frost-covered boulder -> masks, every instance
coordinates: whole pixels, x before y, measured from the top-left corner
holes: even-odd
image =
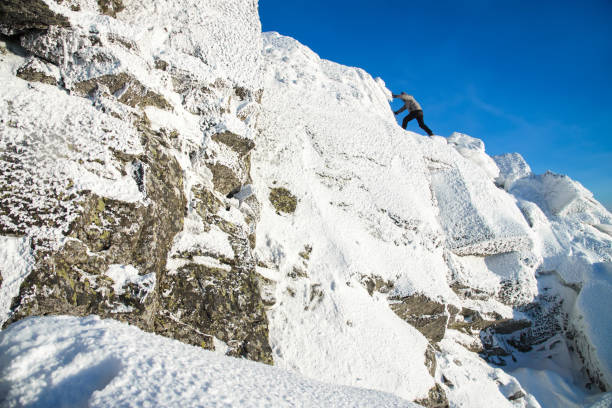
[[[610,346],[610,336],[612,336],[612,320],[608,316],[612,306],[612,299],[610,295],[612,291],[612,262],[597,264],[581,289],[570,316],[570,329],[573,336],[573,340],[582,358],[587,364],[588,375],[602,391],[610,391],[612,387],[612,346]]]
[[[70,26],[69,21],[65,16],[53,12],[43,0],[31,0],[27,1],[13,0],[5,0],[0,5],[0,33],[9,36],[32,30],[47,29],[52,26]]]
[[[530,245],[527,224],[511,197],[499,191],[490,180],[477,179],[478,175],[473,175],[460,168],[455,167],[431,172],[432,187],[440,213],[441,223],[445,231],[450,248],[459,255],[490,255],[528,249]]]
[[[447,143],[452,146],[464,157],[483,169],[490,178],[494,180],[499,176],[500,171],[494,160],[485,153],[485,146],[483,141],[465,134],[457,132],[452,133],[447,139]]]
[[[497,165],[500,173],[497,181],[507,190],[510,189],[515,181],[528,176],[532,175],[531,168],[520,154],[516,153],[508,153],[508,154],[493,156],[493,159]]]
[[[581,221],[596,224],[611,223],[611,217],[607,210],[593,198],[592,194],[579,183],[566,176],[548,171],[544,174],[520,179],[513,184],[509,191],[515,196],[535,203],[549,216],[571,217]]]

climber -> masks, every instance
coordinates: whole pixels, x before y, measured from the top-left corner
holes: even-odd
[[[416,118],[420,128],[424,130],[430,137],[434,134],[426,125],[423,120],[423,112],[420,104],[416,101],[414,97],[402,91],[400,95],[393,94],[393,99],[398,98],[404,101],[405,105],[393,114],[397,115],[402,112],[408,108],[409,114],[403,119],[402,126],[405,130],[408,122],[415,118]]]

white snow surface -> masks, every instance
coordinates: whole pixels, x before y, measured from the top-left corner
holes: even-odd
[[[572,323],[574,327],[589,343],[585,351],[591,355],[590,360],[596,362],[604,383],[612,384],[612,348],[611,344],[612,334],[612,321],[609,317],[612,306],[612,263],[600,263],[590,274],[579,295],[572,314]]]
[[[141,301],[143,301],[150,292],[154,289],[156,282],[156,278],[154,273],[144,274],[146,275],[140,275],[138,270],[131,265],[112,264],[104,274],[109,277],[114,281],[113,288],[115,294],[119,295],[125,292],[124,287],[128,284],[136,284],[143,293],[142,294]]]
[[[4,407],[144,407],[148,406],[167,407],[370,407],[374,406],[397,407],[416,407],[420,406],[385,393],[322,383],[279,368],[225,356],[142,331],[126,324],[91,316],[83,318],[69,317],[35,317],[25,319],[0,332],[0,404]]]
[[[446,336],[439,344],[440,351],[436,354],[439,366],[438,375],[441,379],[443,375],[447,383],[453,384],[445,388],[449,399],[454,407],[511,407],[522,406],[532,408],[540,408],[538,401],[524,390],[517,380],[499,368],[492,367],[473,353],[469,352],[462,344],[461,338],[463,334],[448,329]],[[512,402],[509,398],[521,392],[527,394],[524,401]]]
[[[587,281],[593,265],[612,256],[609,238],[593,225],[607,224],[609,215],[581,186],[566,177],[534,176],[519,155],[499,161],[502,169],[485,153],[482,141],[457,132],[447,140],[441,137],[426,138],[398,127],[388,105],[388,89],[361,70],[321,60],[316,54],[293,39],[274,33],[264,33],[264,94],[253,161],[254,189],[263,205],[256,254],[277,279],[276,304],[269,313],[270,339],[276,364],[319,379],[388,391],[409,399],[421,398],[432,384],[430,375],[422,371],[423,337],[388,311],[389,298],[421,293],[433,299],[507,317],[517,315],[510,306],[496,302],[502,285],[512,282],[516,291],[506,295],[505,302],[528,304],[540,293],[536,271],[556,271],[559,285],[571,283],[563,278],[576,270],[568,266],[580,255],[584,272],[573,280],[580,285]],[[507,393],[518,387],[516,380],[504,379],[503,399],[480,400],[468,390],[478,390],[488,380],[494,391],[496,379],[483,368],[474,369],[482,374],[466,375],[464,386],[449,390],[453,406],[487,406],[508,404]],[[269,190],[284,186],[299,199],[294,214],[278,214],[267,200]],[[391,293],[368,295],[358,281],[365,276],[376,276],[394,283]],[[488,300],[460,299],[448,286],[453,281],[490,295]],[[512,404],[539,406],[528,391]],[[313,248],[307,261],[298,255],[307,247]],[[607,338],[592,331],[596,343]],[[565,306],[570,311],[575,298],[569,297]],[[449,339],[448,354],[459,353],[451,344]],[[509,189],[509,193],[496,186],[497,182]],[[295,269],[303,272],[296,279]]]
[[[452,145],[465,158],[470,160],[483,169],[490,178],[494,180],[499,176],[500,171],[495,161],[485,153],[485,146],[483,141],[465,134],[457,132],[454,132],[447,140],[448,144]]]
[[[19,237],[0,236],[0,274],[2,277],[2,283],[0,286],[0,328],[9,317],[11,303],[13,298],[18,295],[19,289],[22,283],[29,274],[34,264],[34,260],[32,256],[29,241],[26,237],[18,238]]]
[[[50,174],[54,178],[53,182],[63,186],[71,184],[72,190],[91,190],[102,196],[129,202],[139,201],[144,198],[130,174],[113,157],[113,151],[136,155],[143,153],[137,131],[127,122],[108,115],[102,115],[87,99],[72,97],[58,88],[39,83],[31,83],[16,77],[13,72],[26,60],[16,55],[10,54],[2,57],[0,68],[0,82],[2,86],[0,97],[0,116],[5,119],[0,124],[0,147],[4,150],[9,146],[17,146],[21,149],[29,150],[29,160],[26,164],[28,173],[17,179],[17,184],[30,175],[31,188],[44,189]],[[47,203],[43,197],[30,205],[34,208],[46,209]],[[61,109],[48,109],[58,105]]]
[[[512,185],[518,179],[532,175],[531,168],[520,154],[516,153],[506,153],[508,154],[494,156],[493,159],[499,169],[499,176],[498,180],[504,187],[507,191]]]
[[[516,316],[513,306],[530,303],[545,288],[562,296],[570,327],[579,332],[575,345],[602,381],[612,384],[611,306],[612,216],[581,184],[553,172],[536,176],[518,153],[489,158],[482,141],[464,134],[429,138],[399,128],[388,104],[391,94],[381,78],[374,79],[363,70],[325,61],[294,39],[275,33],[262,33],[255,0],[131,0],[116,19],[99,15],[95,0],[78,0],[82,11],[72,11],[68,4],[45,0],[51,8],[68,16],[77,35],[63,36],[63,54],[74,51],[89,33],[98,33],[114,64],[71,65],[64,55],[60,67],[10,54],[0,55],[0,135],[1,149],[14,145],[29,151],[31,160],[19,175],[44,191],[41,180],[51,179],[70,192],[89,190],[104,197],[147,205],[146,192],[140,191],[130,169],[118,164],[112,150],[136,156],[143,152],[138,133],[128,121],[100,112],[107,109],[124,117],[135,111],[109,99],[102,107],[48,85],[23,81],[13,74],[26,62],[69,85],[98,76],[126,72],[168,100],[171,110],[144,109],[154,130],[181,134],[171,150],[183,169],[184,189],[189,205],[183,231],[176,236],[166,265],[173,274],[187,261],[174,256],[185,250],[201,252],[191,261],[226,269],[215,257],[234,257],[227,235],[215,227],[207,231],[193,208],[192,186],[212,186],[210,170],[190,159],[190,152],[204,149],[223,165],[235,162],[236,153],[209,137],[226,129],[254,141],[252,180],[219,216],[241,226],[250,210],[242,201],[254,193],[262,205],[255,253],[260,273],[277,284],[270,297],[278,300],[268,313],[275,368],[225,358],[111,321],[57,317],[25,320],[0,333],[0,394],[10,406],[100,406],[189,405],[224,406],[411,406],[406,400],[422,399],[443,374],[455,387],[443,385],[453,407],[606,406],[610,394],[592,395],[580,389],[579,363],[557,352],[551,358],[563,368],[521,360],[505,374],[463,347],[474,340],[449,329],[437,353],[439,368],[432,378],[425,366],[426,338],[390,310],[389,303],[418,292],[434,300],[505,318]],[[7,321],[9,304],[34,264],[26,238],[0,237],[0,322]],[[119,294],[129,282],[142,286],[144,297],[155,284],[155,276],[141,276],[131,265],[113,265],[107,272]],[[270,188],[285,187],[299,199],[294,214],[277,213],[268,200]],[[366,276],[394,282],[390,292],[368,294],[361,282]],[[264,90],[261,104],[240,101],[231,90],[235,86]],[[176,93],[170,73],[180,74],[197,84],[187,96]],[[450,288],[454,283],[487,295],[485,299],[463,298]],[[72,218],[58,220],[57,228],[32,232],[62,239],[61,234]],[[37,196],[31,205],[41,213],[51,207],[45,196]],[[224,84],[205,96],[197,94],[197,85]],[[499,293],[507,282],[515,283],[515,292],[500,300]],[[159,59],[170,63],[169,72],[152,68]],[[357,386],[396,394],[397,398],[386,394],[343,386]],[[133,44],[131,51],[112,38]],[[509,401],[520,390],[526,397]]]
[[[418,135],[405,135],[394,123],[387,101],[388,91],[362,70],[342,66],[322,59],[293,39],[267,32],[264,36],[265,77],[259,135],[253,157],[254,185],[260,201],[266,203],[270,187],[287,187],[299,200],[295,214],[279,216],[270,205],[264,205],[258,229],[257,253],[263,261],[280,270],[281,278],[277,285],[277,303],[270,312],[270,338],[276,364],[322,380],[383,390],[409,399],[424,398],[434,382],[423,365],[427,341],[418,331],[403,322],[391,311],[384,297],[370,296],[359,282],[362,276],[375,275],[396,280],[399,293],[423,292],[453,300],[455,295],[447,286],[437,240],[439,228],[434,210],[415,195],[430,196],[424,162],[415,157],[398,153],[418,149]],[[295,267],[305,268],[307,278],[294,280],[286,276]],[[298,255],[308,245],[313,247],[306,267]],[[409,168],[415,168],[418,176],[406,177]]]

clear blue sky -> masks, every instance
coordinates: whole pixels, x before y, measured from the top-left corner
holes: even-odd
[[[519,151],[537,174],[550,170],[568,175],[588,188],[608,209],[612,209],[612,0],[565,1],[446,0],[413,2],[402,0],[391,1],[339,0],[258,0],[263,31],[275,31],[295,38],[324,58],[346,65],[361,67],[374,76],[381,76],[393,92],[405,91],[414,95],[424,108],[425,121],[436,134],[447,136],[456,130],[484,140],[489,155]],[[409,129],[423,133],[414,121],[409,124]],[[397,100],[392,108],[400,106]]]

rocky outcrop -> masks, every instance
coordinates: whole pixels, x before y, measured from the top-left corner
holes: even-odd
[[[290,214],[296,211],[297,205],[297,199],[290,191],[285,188],[280,187],[270,189],[269,198],[270,201],[279,214],[280,212]]]
[[[70,24],[67,18],[50,10],[46,3],[41,0],[5,0],[0,5],[0,32],[5,35],[16,35],[31,30],[41,30],[49,28],[51,26],[59,26],[68,27]]]
[[[151,106],[170,111],[171,107],[164,97],[157,93],[146,87],[131,75],[124,72],[114,75],[105,75],[73,84],[72,91],[81,96],[88,96],[97,91],[107,95],[112,95],[116,97],[118,101],[134,108],[138,107],[142,108]]]
[[[68,239],[65,245],[58,250],[53,249],[53,244],[45,242],[34,242],[37,265],[22,286],[20,293],[13,306],[13,315],[8,323],[33,314],[62,314],[83,315],[94,314],[127,321],[147,330],[154,330],[154,317],[159,308],[158,296],[154,286],[144,291],[135,282],[125,281],[125,287],[115,286],[120,283],[107,274],[112,265],[129,265],[137,270],[140,277],[151,274],[158,279],[164,274],[166,257],[175,234],[182,230],[184,209],[186,204],[182,191],[182,172],[176,160],[164,151],[160,143],[160,135],[147,128],[146,123],[140,123],[140,131],[145,150],[145,154],[132,157],[122,155],[121,160],[132,166],[147,166],[141,181],[149,204],[125,202],[82,191],[73,193],[80,206],[80,214],[71,224],[65,235]]]
[[[50,69],[41,61],[35,58],[31,58],[22,66],[16,71],[16,76],[25,80],[33,82],[39,82],[54,86],[58,85],[58,75]]]
[[[226,194],[250,182],[250,153],[255,144],[248,134],[252,131],[261,93],[243,84],[220,78],[211,83],[197,76],[201,73],[178,69],[171,63],[161,64],[140,53],[141,46],[120,33],[124,27],[107,18],[103,21],[114,28],[102,31],[69,26],[68,20],[51,12],[42,1],[2,3],[0,24],[5,33],[14,34],[12,48],[20,50],[21,56],[11,55],[12,60],[20,61],[13,87],[0,97],[1,131],[8,136],[0,141],[0,233],[28,237],[35,262],[13,302],[6,325],[32,315],[63,314],[82,316],[92,314],[128,322],[149,331],[209,349],[220,349],[227,354],[272,364],[272,355],[268,340],[268,323],[252,252],[259,207],[255,197],[247,197],[238,209],[226,206]],[[151,109],[167,115],[182,115],[200,126],[186,134],[152,120],[144,112]],[[126,6],[119,0],[98,0],[99,11],[114,18]],[[223,122],[245,123],[235,131],[226,130]],[[92,4],[70,2],[74,11]],[[33,117],[30,112],[48,112],[44,117]],[[156,76],[163,67],[163,79]],[[21,80],[31,82],[26,89]]]
[[[169,256],[172,267],[160,282],[160,291],[163,295],[161,300],[163,313],[157,320],[161,334],[168,328],[171,336],[188,343],[214,349],[213,337],[225,342],[227,355],[240,356],[272,364],[271,350],[268,344],[268,332],[264,301],[260,293],[259,277],[255,270],[255,262],[251,252],[251,245],[249,237],[249,224],[239,225],[229,222],[222,217],[224,209],[218,190],[212,191],[197,185],[192,191],[192,207],[203,222],[207,233],[216,233],[217,239],[227,239],[232,254],[224,254],[209,243],[205,242],[183,247],[179,238]],[[255,219],[250,217],[250,227],[254,228]]]
[[[438,383],[435,386],[431,388],[428,394],[427,398],[423,399],[416,400],[415,402],[425,407],[430,408],[446,408],[450,407],[448,399],[444,390]]]
[[[102,14],[108,15],[112,17],[116,17],[117,13],[121,11],[125,8],[122,0],[97,0],[98,5]]]
[[[446,306],[445,304],[434,301],[423,295],[417,294],[415,295],[399,298],[390,298],[390,305],[392,310],[401,318],[421,332],[427,339],[434,343],[440,341],[444,336],[447,324],[451,315],[455,308],[451,305]]]

